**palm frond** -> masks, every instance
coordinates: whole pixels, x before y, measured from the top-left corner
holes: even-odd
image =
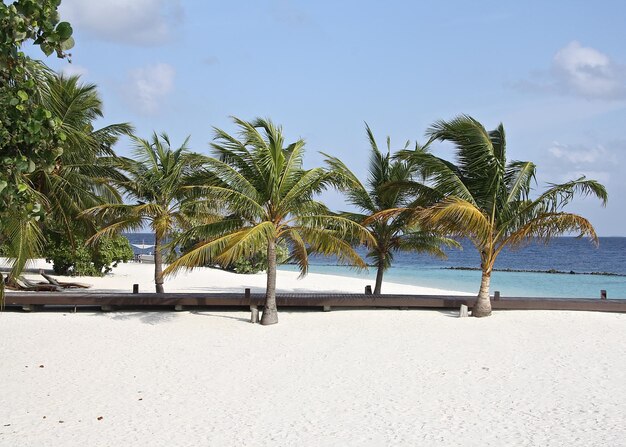
[[[458,236],[469,236],[486,243],[492,233],[493,229],[492,225],[487,216],[473,204],[469,202],[456,197],[449,197],[431,207],[424,209],[420,214],[423,223],[430,229],[435,229],[440,233]]]
[[[164,271],[164,275],[174,274],[182,268],[191,269],[195,267],[206,265],[210,263],[217,263],[223,265],[228,265],[234,260],[243,257],[249,256],[256,251],[261,244],[276,238],[276,230],[274,226],[271,222],[262,222],[257,225],[251,227],[247,227],[215,238],[200,242],[169,265]]]
[[[548,243],[552,237],[570,233],[578,233],[578,238],[587,235],[597,246],[599,242],[597,235],[591,223],[583,217],[572,213],[560,212],[547,212],[534,218],[509,235],[506,239],[501,242],[500,247],[507,245],[514,246],[522,245],[536,240]]]

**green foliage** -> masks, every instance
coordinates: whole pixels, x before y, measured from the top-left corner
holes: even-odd
[[[65,134],[59,127],[59,121],[41,102],[42,77],[46,70],[41,64],[33,61],[20,51],[23,44],[30,43],[39,47],[47,56],[54,52],[61,58],[66,56],[65,51],[73,47],[72,29],[69,23],[60,21],[58,9],[61,0],[16,0],[9,4],[0,3],[0,235],[9,239],[8,234],[33,235],[32,231],[23,231],[24,228],[34,229],[33,222],[40,220],[43,215],[43,200],[29,185],[25,177],[38,168],[51,171],[57,158],[63,151]],[[19,274],[24,260],[35,254],[30,250],[37,243],[26,243],[14,247],[15,261],[12,274]],[[4,290],[0,285],[0,297]]]
[[[308,254],[312,252],[338,256],[339,261],[361,267],[366,265],[346,240],[351,239],[359,241],[369,240],[370,236],[362,226],[344,217],[332,214],[315,196],[331,184],[333,175],[323,168],[303,169],[304,139],[285,145],[282,128],[265,119],[257,119],[251,122],[233,118],[239,129],[237,138],[215,128],[216,142],[212,144],[216,157],[206,159],[207,166],[202,193],[210,202],[220,204],[227,216],[219,221],[195,226],[182,234],[176,242],[183,246],[190,240],[201,241],[185,252],[166,269],[166,273],[171,273],[182,267],[190,268],[209,264],[230,265],[242,259],[249,259],[271,243],[283,243],[290,248],[290,258],[298,264],[303,275],[308,271]]]
[[[59,128],[59,122],[41,102],[41,92],[42,76],[45,70],[42,66],[26,57],[20,49],[23,44],[30,41],[48,55],[56,51],[58,57],[66,57],[64,51],[72,46],[72,27],[66,22],[60,22],[58,12],[59,0],[18,0],[9,5],[0,2],[0,138],[2,153],[0,160],[0,214],[10,207],[21,210],[28,216],[39,215],[41,209],[37,205],[36,197],[29,189],[23,177],[38,167],[51,170],[56,159],[63,150],[65,135]]]
[[[205,157],[190,151],[187,145],[188,138],[177,150],[172,148],[167,134],[158,135],[154,133],[150,141],[134,136],[130,137],[135,141],[134,159],[123,158],[116,161],[120,178],[110,178],[111,183],[124,192],[129,200],[137,202],[133,204],[109,203],[97,205],[85,210],[82,216],[88,216],[108,223],[88,241],[91,243],[103,237],[117,234],[122,231],[132,231],[148,227],[155,233],[155,285],[158,293],[163,292],[162,257],[164,252],[163,242],[175,231],[189,227],[192,219],[206,220],[209,215],[209,208],[198,192],[198,188],[194,183],[194,174],[202,168]]]
[[[366,124],[366,131],[371,149],[367,183],[363,184],[342,161],[326,154],[326,162],[335,174],[334,181],[337,187],[345,193],[349,202],[358,208],[359,212],[343,213],[346,217],[365,226],[373,238],[373,243],[368,244],[368,257],[374,261],[378,271],[374,293],[381,293],[383,272],[391,266],[395,251],[412,251],[445,257],[444,247],[460,247],[456,241],[444,237],[436,232],[423,230],[418,223],[410,219],[410,213],[402,212],[418,203],[424,204],[431,200],[435,194],[430,188],[413,180],[413,168],[410,162],[393,158],[391,152],[391,140],[387,138],[387,152],[381,152],[370,128]],[[403,150],[407,149],[410,143],[406,141]]]
[[[49,239],[46,249],[47,261],[53,262],[53,269],[56,274],[76,276],[101,276],[107,273],[120,262],[126,262],[134,258],[133,251],[127,239],[119,235],[101,238],[97,244],[87,245],[82,238],[75,239],[74,246],[64,237],[58,233],[49,234]]]
[[[95,224],[79,214],[86,209],[104,203],[121,203],[121,196],[109,183],[112,178],[122,178],[113,165],[115,157],[112,147],[122,134],[130,134],[132,127],[125,123],[108,125],[102,128],[94,128],[95,121],[102,117],[102,102],[94,84],[82,84],[78,77],[50,74],[45,77],[45,87],[42,102],[51,110],[54,117],[58,118],[60,127],[66,136],[66,143],[63,153],[56,159],[54,167],[51,171],[39,167],[32,173],[27,176],[33,190],[45,198],[46,218],[60,223],[67,229],[71,227],[71,223],[79,221],[89,231],[93,232]]]
[[[241,274],[253,274],[268,270],[267,245],[266,243],[260,247],[258,251],[248,256],[242,256],[224,267],[224,269],[230,271]],[[287,261],[289,257],[289,251],[287,246],[283,243],[276,246],[277,264],[281,264]]]
[[[420,174],[429,179],[434,189],[442,196],[434,205],[425,208],[415,207],[415,215],[431,228],[453,235],[469,238],[479,251],[483,277],[477,303],[473,310],[474,316],[487,316],[492,312],[489,297],[489,282],[496,258],[505,246],[517,246],[536,240],[547,242],[554,236],[570,232],[578,232],[580,236],[587,235],[597,243],[597,236],[591,223],[582,216],[562,211],[576,195],[594,196],[606,203],[607,193],[604,187],[596,181],[584,177],[561,184],[550,184],[547,190],[535,198],[531,197],[531,185],[535,178],[535,165],[528,161],[508,161],[506,155],[506,141],[504,129],[501,123],[495,130],[488,131],[475,119],[464,114],[449,121],[436,121],[428,131],[430,141],[448,141],[455,145],[456,164],[422,150],[408,151],[401,155],[419,169]]]

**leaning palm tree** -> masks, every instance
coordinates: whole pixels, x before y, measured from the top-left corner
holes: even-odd
[[[412,180],[412,169],[410,163],[404,160],[392,159],[390,138],[387,138],[387,153],[381,153],[370,128],[366,123],[366,130],[371,149],[367,185],[362,184],[355,174],[339,159],[326,154],[326,162],[338,176],[338,187],[345,192],[350,203],[362,211],[341,214],[365,226],[370,233],[374,242],[369,245],[368,257],[374,260],[377,270],[374,294],[381,294],[384,273],[391,265],[396,251],[410,251],[446,257],[443,247],[461,247],[455,240],[443,237],[431,231],[425,231],[416,223],[408,219],[406,213],[398,214],[385,219],[376,219],[375,216],[388,210],[403,208],[428,198],[419,193],[430,192],[427,187]],[[408,140],[403,149],[407,150],[409,144]],[[418,197],[413,196],[417,191]]]
[[[302,169],[304,141],[300,139],[293,143],[285,146],[282,128],[265,119],[257,119],[251,122],[233,118],[239,129],[238,138],[218,129],[212,146],[218,158],[210,158],[207,163],[208,177],[203,192],[208,199],[220,203],[226,218],[217,222],[198,226],[182,234],[181,243],[194,239],[200,241],[167,268],[165,273],[172,273],[183,267],[192,268],[210,263],[228,265],[235,259],[251,255],[266,246],[268,260],[266,298],[261,323],[265,325],[278,323],[276,300],[276,247],[280,242],[289,246],[291,258],[298,263],[302,276],[308,271],[308,255],[310,251],[336,256],[341,261],[365,268],[364,262],[345,239],[354,238],[363,241],[369,239],[369,234],[359,225],[344,217],[333,215],[314,196],[330,185],[332,175],[322,168]]]
[[[163,259],[164,243],[174,230],[188,227],[191,216],[200,212],[197,193],[192,179],[196,171],[201,167],[205,160],[202,155],[191,152],[187,147],[188,138],[178,149],[172,149],[169,138],[165,133],[158,135],[154,133],[150,141],[135,136],[131,137],[135,143],[134,159],[120,159],[119,169],[125,176],[123,180],[112,179],[112,183],[123,191],[128,201],[135,201],[135,204],[121,203],[112,203],[99,205],[89,208],[83,214],[101,217],[110,224],[98,231],[88,242],[93,242],[104,236],[112,235],[122,231],[141,230],[147,226],[155,233],[154,252],[155,269],[154,276],[156,292],[163,293]]]
[[[551,237],[576,231],[580,237],[587,235],[597,244],[598,239],[593,227],[587,219],[575,214],[564,212],[563,208],[578,194],[597,196],[605,205],[608,193],[598,181],[588,180],[584,177],[561,184],[552,184],[536,198],[531,198],[531,183],[535,178],[535,165],[528,161],[507,161],[505,133],[501,123],[495,130],[489,132],[477,121],[470,116],[462,115],[450,121],[438,121],[428,129],[429,143],[438,140],[455,144],[456,164],[421,150],[404,152],[403,156],[419,168],[424,176],[431,179],[433,187],[442,194],[442,199],[432,206],[416,209],[415,214],[430,227],[449,234],[468,238],[480,253],[482,276],[478,297],[472,313],[476,318],[491,315],[491,303],[489,297],[490,278],[497,257],[506,246],[516,247],[537,240],[547,243]]]

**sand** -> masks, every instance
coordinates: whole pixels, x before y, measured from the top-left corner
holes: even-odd
[[[280,311],[280,324],[268,327],[248,323],[248,312],[207,310],[187,312],[4,312],[0,314],[0,373],[4,385],[0,410],[0,446],[270,446],[416,445],[425,446],[557,446],[626,445],[626,314],[543,311],[499,311],[487,319],[457,318],[453,312],[429,310],[380,310]],[[331,277],[325,287],[338,287]]]
[[[191,271],[182,270],[176,275],[165,278],[165,292],[241,292],[246,288],[250,288],[252,292],[265,292],[266,278],[265,273],[243,275],[212,268],[198,268]],[[104,277],[82,277],[76,278],[53,275],[61,281],[75,281],[91,285],[91,291],[132,292],[132,284],[139,284],[139,292],[154,292],[154,264],[146,264],[130,262],[120,264]],[[311,273],[303,278],[299,278],[299,273],[290,271],[277,271],[277,292],[338,292],[363,293],[366,285],[374,286],[374,281],[362,278],[315,274]],[[465,292],[383,282],[383,293],[469,295]],[[34,281],[46,281],[37,272],[41,269],[47,270],[51,275],[51,265],[40,258],[28,264],[24,277]],[[0,267],[8,265],[6,259],[0,257]]]

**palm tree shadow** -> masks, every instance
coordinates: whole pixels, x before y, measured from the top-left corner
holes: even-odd
[[[195,315],[213,317],[228,319],[240,321],[245,322],[250,322],[249,318],[236,317],[227,315],[223,315],[218,313],[210,313],[206,311],[202,311],[196,310],[188,312]]]
[[[452,310],[442,309],[438,309],[437,312],[447,317],[454,318],[460,318],[459,315],[459,310]]]
[[[138,320],[142,323],[152,325],[169,322],[175,318],[177,314],[170,311],[155,310],[153,311],[136,311],[132,312],[126,311],[120,312],[116,312],[109,314],[105,314],[112,320],[121,321],[134,320]],[[100,312],[99,315],[103,315]]]

